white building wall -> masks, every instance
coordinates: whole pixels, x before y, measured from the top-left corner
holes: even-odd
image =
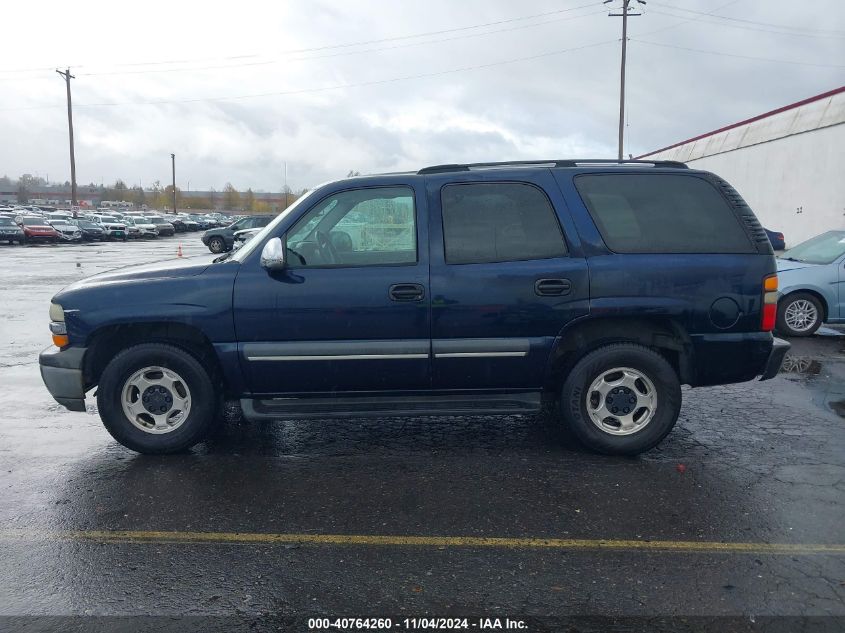
[[[642,157],[646,159],[678,160],[685,162],[692,168],[714,172],[732,184],[745,199],[766,228],[783,232],[788,247],[827,230],[845,228],[845,91],[816,101],[758,120]]]

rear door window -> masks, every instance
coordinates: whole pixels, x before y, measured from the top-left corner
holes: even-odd
[[[575,185],[608,248],[616,253],[753,253],[757,252],[736,215],[720,192],[704,179],[695,176],[662,174],[586,174],[575,177]]]
[[[446,263],[451,264],[488,263],[552,258],[567,255],[567,249],[555,211],[545,193],[536,186],[525,183],[466,183],[447,185],[442,188],[441,197]]]

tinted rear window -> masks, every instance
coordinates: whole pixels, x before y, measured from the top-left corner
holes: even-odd
[[[662,174],[601,174],[597,175],[582,175],[575,178],[575,185],[608,247],[616,253],[752,253],[756,251],[735,214],[721,194],[705,180],[694,176]]]
[[[466,183],[443,186],[441,195],[446,261],[451,264],[504,262],[558,257],[566,255],[567,250],[555,212],[544,192],[535,186],[523,183]]]

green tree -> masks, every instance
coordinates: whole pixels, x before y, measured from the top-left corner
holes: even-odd
[[[239,192],[233,187],[231,183],[227,183],[223,191],[223,204],[225,209],[230,210],[236,210],[240,208],[241,201]]]
[[[248,188],[243,201],[244,210],[251,212],[255,210],[255,196],[251,189],[252,188]]]

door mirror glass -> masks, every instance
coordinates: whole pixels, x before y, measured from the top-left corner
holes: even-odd
[[[285,268],[285,256],[283,244],[281,239],[277,237],[269,240],[264,246],[261,254],[260,263],[262,267],[270,271],[277,271]]]

